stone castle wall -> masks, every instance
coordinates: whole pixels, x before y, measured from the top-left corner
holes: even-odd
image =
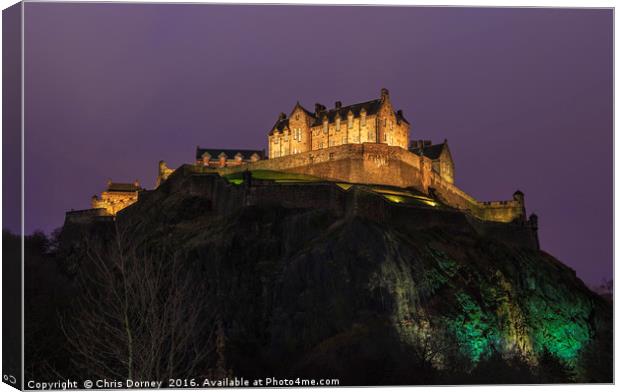
[[[331,182],[302,183],[298,184],[292,183],[279,184],[272,181],[258,180],[253,179],[240,185],[232,185],[215,173],[191,166],[184,166],[173,175],[188,178],[181,181],[172,181],[174,189],[167,190],[171,192],[181,191],[206,197],[211,201],[210,205],[213,211],[222,214],[229,214],[244,205],[279,205],[289,208],[320,209],[327,210],[338,216],[350,215],[357,216],[376,221],[397,221],[405,227],[425,228],[436,227],[455,227],[475,232],[481,236],[524,247],[538,249],[536,227],[526,221],[506,223],[487,221],[473,217],[450,208],[417,205],[411,206],[401,203],[395,203],[372,191],[365,185],[353,186],[346,190]]]
[[[223,175],[248,170],[268,170],[290,172],[319,177],[326,180],[352,183],[384,185],[406,188],[413,188],[427,194],[431,194],[450,206],[467,211],[479,219],[501,222],[507,222],[526,218],[522,199],[488,203],[480,202],[440,176],[432,171],[432,161],[428,158],[419,156],[399,147],[373,143],[362,144],[349,144],[261,161],[238,167],[223,168],[216,170]]]
[[[91,202],[92,209],[105,209],[108,214],[112,215],[134,203],[138,200],[138,191],[126,192],[113,192],[103,191],[100,198],[94,197]]]
[[[95,218],[103,219],[108,218],[112,218],[105,208],[90,208],[92,209],[79,210],[75,210],[67,211],[65,217],[65,222],[76,223],[89,223]]]
[[[459,228],[463,230],[473,231],[484,237],[496,239],[508,243],[537,249],[538,245],[535,223],[525,221],[508,223],[491,222],[468,215],[454,209],[440,206],[410,205],[393,202],[371,190],[373,186],[357,185],[344,189],[333,182],[281,183],[265,180],[257,180],[244,175],[244,182],[240,185],[231,184],[214,170],[195,165],[183,165],[175,170],[156,190],[140,191],[139,198],[141,202],[119,212],[121,218],[127,214],[141,214],[131,209],[149,208],[153,205],[157,205],[171,195],[198,196],[201,200],[201,213],[208,214],[227,215],[236,211],[244,206],[257,205],[278,205],[287,208],[318,209],[326,210],[338,216],[357,216],[380,222],[388,220],[398,222],[405,227],[420,228],[443,227]],[[65,223],[82,224],[115,219],[104,209],[92,209],[80,211],[71,211],[67,213]]]

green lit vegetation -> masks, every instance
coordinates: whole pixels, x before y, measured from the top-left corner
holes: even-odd
[[[494,327],[494,317],[484,312],[476,302],[467,294],[461,292],[456,294],[456,299],[462,311],[452,320],[448,322],[450,328],[455,332],[457,340],[461,349],[474,363],[479,361],[482,358],[490,354],[494,343],[500,340],[498,332]]]
[[[352,187],[352,184],[348,183],[337,183],[335,184],[341,188],[346,191]]]
[[[262,180],[270,180],[279,183],[314,182],[325,181],[320,178],[303,174],[266,170],[255,170],[251,171],[253,179]],[[243,171],[229,174],[222,176],[234,185],[239,185],[243,183]]]
[[[425,196],[419,195],[409,191],[374,187],[372,191],[380,194],[386,199],[394,203],[398,203],[418,205],[422,204],[423,205],[435,207],[439,204],[431,198]]]
[[[532,297],[527,302],[527,308],[530,317],[538,328],[534,328],[534,348],[537,353],[541,353],[546,349],[553,355],[569,363],[577,358],[582,347],[586,345],[590,338],[589,329],[586,323],[588,312],[587,307],[573,300],[552,302],[546,301],[539,297]]]

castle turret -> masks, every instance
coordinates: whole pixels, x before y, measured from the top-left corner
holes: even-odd
[[[513,199],[519,203],[521,211],[520,215],[520,219],[523,221],[527,220],[526,219],[526,212],[524,198],[524,193],[519,190],[518,190],[513,193]]]
[[[540,246],[538,234],[538,216],[534,213],[529,216],[528,222],[535,238],[535,241],[537,249],[540,250]]]
[[[384,101],[388,99],[389,97],[389,90],[386,88],[382,88],[381,91],[381,100]]]

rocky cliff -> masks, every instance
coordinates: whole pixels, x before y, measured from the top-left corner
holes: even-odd
[[[288,377],[340,378],[340,385],[387,384],[442,384],[480,382],[611,382],[611,305],[589,290],[576,276],[575,272],[547,253],[536,248],[523,226],[507,224],[489,227],[453,209],[392,203],[362,190],[333,192],[314,183],[268,182],[234,185],[224,179],[177,172],[156,190],[141,195],[140,200],[119,214],[115,222],[65,225],[61,258],[71,271],[88,268],[88,245],[98,238],[105,248],[114,231],[128,233],[133,246],[145,252],[164,248],[177,260],[181,260],[191,278],[206,288],[200,296],[185,293],[208,310],[217,335],[209,368],[219,367],[220,373],[247,378]]]

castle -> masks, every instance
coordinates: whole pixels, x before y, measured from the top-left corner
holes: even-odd
[[[389,90],[382,88],[378,99],[345,106],[338,100],[330,110],[318,102],[313,112],[306,109],[298,102],[289,114],[281,113],[268,133],[268,154],[263,150],[248,150],[205,148],[197,147],[191,170],[198,174],[215,173],[227,178],[236,174],[269,171],[302,175],[329,182],[390,187],[415,191],[437,204],[464,211],[481,221],[502,222],[527,222],[523,193],[517,190],[510,200],[486,202],[480,202],[454,185],[455,167],[447,140],[434,145],[428,140],[410,140],[411,123],[404,117],[402,110],[395,110],[390,99]],[[93,197],[91,210],[71,212],[78,215],[112,216],[138,199],[141,189],[138,183],[122,184],[109,182],[107,190],[100,197]],[[160,161],[156,184],[158,188],[175,170]],[[394,202],[395,198],[386,200]]]

